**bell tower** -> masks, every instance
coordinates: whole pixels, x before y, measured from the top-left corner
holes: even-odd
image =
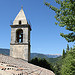
[[[10,56],[11,56],[15,58],[20,58],[25,60],[28,61],[30,60],[30,34],[31,28],[27,21],[26,17],[24,13],[23,9],[22,7],[20,11],[13,22],[13,25],[9,25],[11,26],[11,37],[10,50]]]

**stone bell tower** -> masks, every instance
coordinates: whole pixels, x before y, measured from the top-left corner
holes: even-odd
[[[10,56],[11,56],[15,58],[20,58],[25,60],[28,61],[30,60],[30,34],[31,28],[27,21],[26,17],[24,13],[23,9],[22,7],[20,11],[13,22],[13,25],[9,25],[11,26],[11,37],[10,50]]]

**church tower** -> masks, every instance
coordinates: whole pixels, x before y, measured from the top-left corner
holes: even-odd
[[[11,56],[15,58],[20,58],[25,60],[28,61],[30,60],[30,34],[31,28],[27,21],[26,17],[24,13],[23,9],[22,7],[20,11],[13,22],[13,25],[9,25],[11,26],[11,37],[10,50],[10,56]]]

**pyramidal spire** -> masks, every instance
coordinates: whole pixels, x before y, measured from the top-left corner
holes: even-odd
[[[20,11],[13,22],[13,25],[19,25],[19,23],[22,24],[27,24],[27,20],[23,10],[23,6],[22,6]]]

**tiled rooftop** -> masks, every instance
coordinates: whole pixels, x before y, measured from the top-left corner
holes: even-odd
[[[0,54],[0,71],[0,75],[55,75],[53,72],[44,68],[42,68],[38,66],[36,66],[25,61],[25,60],[13,58],[14,57],[7,56]],[[7,68],[5,70],[1,70],[3,68]],[[8,69],[9,68],[11,69]]]

